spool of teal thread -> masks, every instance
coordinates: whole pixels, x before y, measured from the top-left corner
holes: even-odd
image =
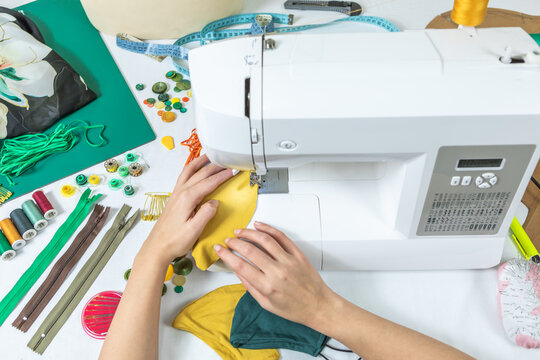
[[[3,233],[3,232],[0,231],[0,259],[3,261],[7,261],[12,259],[12,258],[16,256],[16,254],[15,250],[13,250],[11,245]]]
[[[37,206],[33,200],[28,200],[23,202],[21,207],[24,212],[33,225],[35,230],[41,230],[45,228],[48,224],[40,210]]]

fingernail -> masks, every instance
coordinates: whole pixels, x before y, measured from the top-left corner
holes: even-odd
[[[262,223],[258,221],[255,221],[254,224],[256,226],[262,225]]]
[[[233,176],[237,175],[240,171],[241,170],[233,169],[232,170],[232,174]]]
[[[235,231],[234,229],[234,234],[238,236],[241,231],[240,229],[236,229]]]
[[[219,201],[214,199],[212,199],[208,201],[208,204],[215,208],[217,208],[219,204]]]
[[[228,239],[225,239],[225,242],[228,246],[230,239],[230,238],[226,238]]]
[[[214,249],[216,252],[220,251],[223,247],[221,245],[217,244],[215,246],[214,244]]]

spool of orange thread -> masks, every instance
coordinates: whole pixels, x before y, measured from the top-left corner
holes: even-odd
[[[451,13],[451,18],[455,23],[459,25],[472,27],[480,25],[483,21],[485,17],[487,12],[488,4],[489,0],[454,0],[454,5],[453,9]]]
[[[13,223],[10,218],[4,218],[0,223],[0,227],[2,231],[8,240],[14,250],[18,250],[26,245],[26,241],[22,239],[22,236],[21,236]]]

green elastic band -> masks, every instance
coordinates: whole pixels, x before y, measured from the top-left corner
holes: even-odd
[[[18,303],[36,282],[58,254],[62,248],[77,229],[84,219],[89,213],[93,203],[97,201],[103,195],[99,194],[89,197],[91,190],[87,189],[81,196],[76,207],[66,220],[60,227],[47,245],[36,258],[32,264],[19,279],[7,295],[0,301],[0,327],[14,309]]]
[[[111,227],[104,236],[97,248],[84,265],[66,291],[28,343],[27,346],[37,353],[42,354],[75,309],[123,240],[126,234],[136,223],[140,217],[140,210],[138,210],[125,222],[125,218],[132,207],[124,204],[116,217]]]
[[[77,132],[82,131],[87,144],[92,147],[98,147],[102,146],[107,142],[103,135],[105,129],[105,125],[91,125],[84,121],[80,120],[76,120],[67,125],[63,124],[59,124],[53,131],[47,134],[30,134],[24,135],[11,139],[4,140],[0,153],[0,174],[4,175],[10,184],[14,185],[12,178],[17,177],[29,170],[38,162],[56,153],[65,152],[69,151],[78,143],[80,136]],[[98,135],[101,142],[97,143],[92,143],[89,138],[88,132],[93,129],[101,129]]]

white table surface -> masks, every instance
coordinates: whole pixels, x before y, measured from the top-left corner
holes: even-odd
[[[496,297],[496,281],[497,269],[484,270],[377,272],[326,272],[321,275],[335,291],[367,310],[436,338],[481,359],[540,359],[540,350],[527,350],[516,346],[507,337],[500,322]],[[83,332],[80,322],[81,308],[91,296],[103,290],[124,290],[123,272],[130,267],[136,253],[154,224],[149,222],[140,222],[124,241],[43,356],[39,356],[26,347],[28,341],[69,285],[78,271],[99,243],[97,239],[77,265],[28,333],[22,333],[9,325],[39,286],[33,287],[0,329],[0,358],[8,360],[23,359],[96,359],[103,342],[90,338]],[[188,136],[195,122],[189,111],[173,123],[165,124],[155,115],[156,110],[142,107],[157,136],[157,140],[137,149],[151,165],[151,169],[133,182],[138,191],[138,196],[128,199],[105,188],[106,198],[100,202],[117,210],[124,202],[136,207],[143,207],[145,191],[167,191],[171,189],[187,157],[187,150],[177,144]],[[193,335],[174,329],[170,325],[177,313],[187,304],[219,286],[239,282],[233,274],[202,272],[195,269],[187,278],[184,293],[176,294],[170,284],[168,293],[163,297],[160,324],[160,359],[220,359],[213,350]],[[0,263],[0,297],[4,296],[27,268],[74,207],[78,197],[63,199],[58,190],[62,184],[73,182],[71,176],[43,188],[61,214],[50,226],[24,248],[13,261]],[[381,16],[393,22],[401,29],[422,29],[436,15],[452,8],[452,0],[361,0],[366,15]],[[164,73],[173,67],[169,58],[159,64],[145,57],[128,53],[116,48],[113,37],[103,36],[126,80],[131,87],[140,82],[147,84],[147,89],[134,95],[141,101],[150,95],[150,85],[161,79]],[[540,16],[540,2],[531,0],[492,0],[490,6],[525,12]],[[246,0],[245,12],[269,11],[289,12],[281,9],[282,0]],[[342,15],[329,13],[293,11],[297,24],[333,19]],[[165,135],[173,136],[177,146],[173,151],[167,151],[158,140]],[[2,217],[29,197],[25,196],[2,206]],[[283,359],[311,359],[308,355],[282,350]],[[28,0],[0,0],[0,5],[10,7],[23,5]],[[86,170],[86,174],[103,173],[103,166],[99,164]],[[105,229],[111,225],[116,210],[105,225]],[[40,285],[48,271],[37,281]]]

